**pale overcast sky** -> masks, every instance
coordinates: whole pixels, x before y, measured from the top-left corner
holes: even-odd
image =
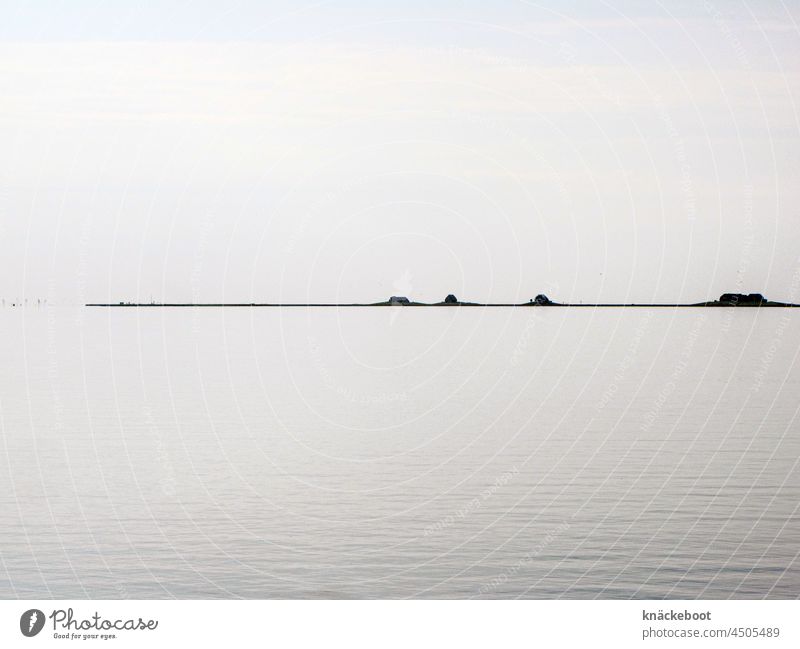
[[[525,300],[542,291],[561,300],[700,300],[727,291],[760,291],[774,299],[800,299],[800,38],[798,6],[777,2],[564,2],[194,2],[0,1],[0,259],[0,297],[71,303],[107,300],[239,301],[378,300],[394,293],[431,301],[452,292],[467,300]]]

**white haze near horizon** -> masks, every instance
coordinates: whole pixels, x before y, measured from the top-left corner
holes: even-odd
[[[474,300],[525,300],[539,292],[564,300],[701,300],[726,291],[763,291],[769,298],[800,300],[800,125],[800,43],[796,10],[781,2],[541,3],[355,3],[186,3],[18,2],[0,4],[0,257],[0,295],[6,302],[43,299],[64,304],[111,300],[233,301],[378,300],[394,293],[434,301],[450,292]]]

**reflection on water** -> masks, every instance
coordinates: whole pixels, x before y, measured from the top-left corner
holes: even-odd
[[[0,312],[0,349],[5,366],[0,379],[0,498],[0,596],[24,598],[280,597],[623,598],[795,598],[800,586],[798,503],[800,442],[797,423],[800,337],[800,312],[741,310],[354,309],[342,310],[102,310],[49,308]]]

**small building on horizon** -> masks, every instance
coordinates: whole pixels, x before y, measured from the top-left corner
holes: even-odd
[[[742,304],[749,305],[759,305],[767,302],[766,298],[760,293],[741,294],[737,293],[725,293],[720,296],[719,302],[723,304],[732,305]]]
[[[389,300],[389,305],[394,306],[407,306],[411,304],[409,298],[402,296],[391,296]]]

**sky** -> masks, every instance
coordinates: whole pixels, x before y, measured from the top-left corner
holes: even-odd
[[[564,301],[698,301],[727,292],[761,292],[773,299],[800,299],[800,9],[790,3],[761,1],[627,2],[253,2],[0,0],[0,299],[72,304],[97,301],[374,301],[394,295],[437,301],[449,293],[474,301],[526,300],[541,292]]]

